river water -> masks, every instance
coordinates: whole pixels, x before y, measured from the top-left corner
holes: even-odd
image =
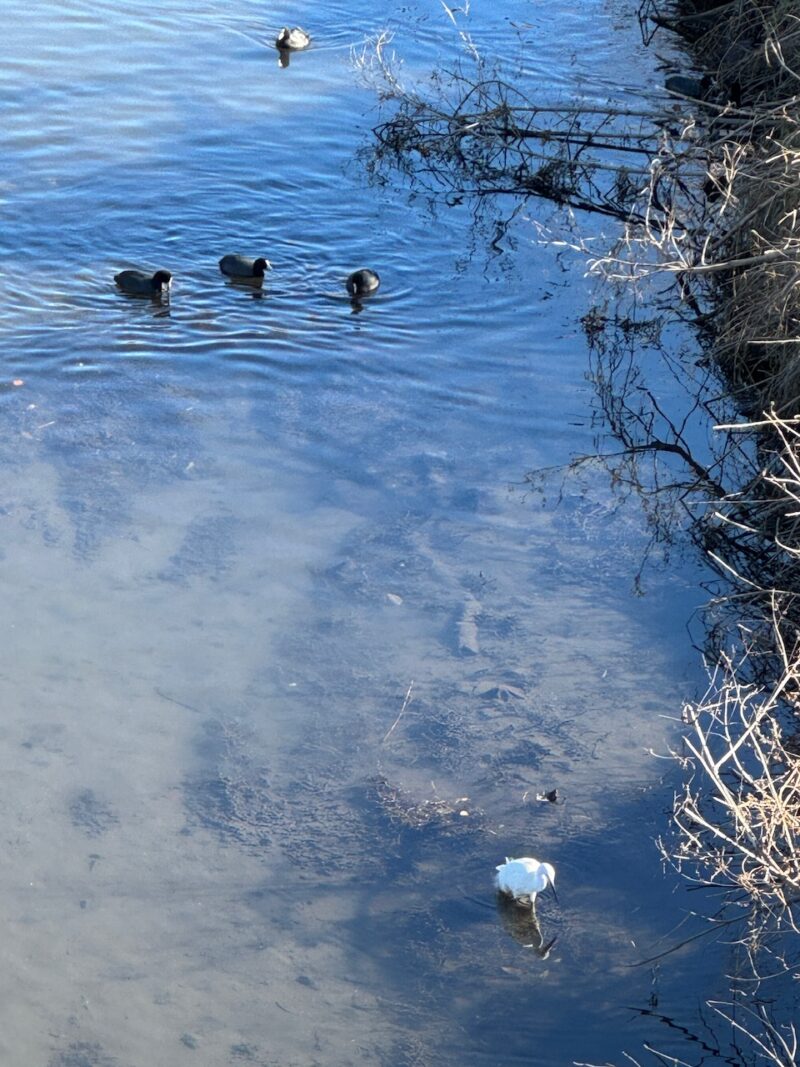
[[[526,471],[561,464],[596,445],[586,343],[578,322],[592,299],[581,261],[541,242],[534,223],[551,212],[530,202],[493,249],[467,203],[448,208],[366,180],[362,156],[381,113],[350,52],[388,28],[407,80],[425,79],[461,51],[453,23],[433,0],[387,5],[216,0],[7,2],[0,70],[0,199],[2,206],[0,429],[2,803],[0,1059],[29,1067],[542,1064],[613,1060],[647,1042],[670,1048],[674,1030],[647,1010],[688,1024],[723,972],[718,952],[696,946],[643,965],[687,934],[692,901],[655,851],[677,776],[665,752],[681,703],[701,681],[685,625],[703,597],[691,567],[651,572],[642,598],[632,592],[648,533],[636,505],[618,505],[601,475],[542,498],[525,490]],[[627,5],[473,1],[468,27],[480,52],[511,59],[540,94],[632,97],[658,80]],[[530,853],[556,864],[559,896],[539,900],[540,937],[518,911],[498,910],[491,884],[496,863]],[[114,272],[136,266],[175,274],[169,302],[129,299],[114,289]],[[269,257],[274,268],[262,289],[227,283],[216,261],[230,251]],[[282,68],[271,43],[282,24],[306,26],[314,46]],[[381,272],[381,292],[358,308],[349,303],[342,279],[363,264]]]

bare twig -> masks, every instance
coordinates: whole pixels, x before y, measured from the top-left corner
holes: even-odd
[[[399,713],[389,729],[382,739],[381,744],[385,744],[393,732],[400,722],[410,701],[414,683],[413,679],[409,686]]]

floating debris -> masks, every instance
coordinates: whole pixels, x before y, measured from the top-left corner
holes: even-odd
[[[526,694],[524,689],[521,685],[493,677],[486,677],[477,681],[472,691],[483,700],[494,700],[505,702],[524,699]]]
[[[384,775],[378,775],[369,780],[369,794],[392,823],[416,830],[421,830],[433,827],[445,827],[454,825],[466,817],[480,815],[477,811],[464,808],[470,797],[462,796],[449,801],[438,798],[433,798],[419,801],[408,792],[390,783]]]

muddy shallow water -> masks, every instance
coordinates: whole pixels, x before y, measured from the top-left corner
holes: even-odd
[[[493,251],[466,205],[445,209],[367,183],[358,155],[377,116],[374,90],[358,80],[349,50],[388,24],[414,78],[457,55],[452,25],[436,3],[308,9],[258,3],[43,4],[24,9],[13,0],[3,43],[0,189],[6,221],[0,281],[4,368],[0,381],[2,804],[0,1052],[4,1061],[42,1067],[218,1065],[595,1063],[671,1034],[636,1008],[689,1016],[721,975],[724,950],[686,949],[654,965],[638,965],[670,944],[691,906],[681,882],[662,872],[653,842],[670,802],[675,768],[649,754],[666,748],[680,704],[700,678],[683,625],[703,598],[690,569],[653,572],[643,599],[631,591],[648,536],[634,504],[617,506],[600,475],[544,501],[524,487],[524,474],[594,446],[586,345],[578,324],[591,295],[581,264],[540,243],[530,204]],[[654,76],[629,12],[594,1],[584,15],[516,0],[471,15],[479,47],[525,54],[525,75],[554,93],[638,91]],[[498,908],[490,883],[496,862],[527,851],[557,865],[559,897],[540,900],[541,956],[534,931],[518,913]],[[176,277],[169,303],[132,300],[114,291],[113,273],[131,266],[169,267]],[[228,251],[267,255],[275,266],[262,290],[226,283],[215,264]],[[311,28],[315,45],[283,70],[269,41],[284,23]],[[359,310],[348,302],[342,278],[363,263],[381,271],[382,290]],[[631,85],[602,75],[624,58]]]

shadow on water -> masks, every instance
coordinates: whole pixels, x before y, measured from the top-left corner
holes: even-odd
[[[632,1034],[638,1030],[623,1006],[639,998],[643,1008],[652,1003],[653,969],[631,967],[648,952],[630,947],[661,935],[659,901],[670,893],[653,874],[650,839],[666,790],[625,804],[609,795],[597,797],[597,830],[580,809],[582,790],[575,767],[598,739],[580,738],[580,723],[532,724],[529,714],[536,692],[505,697],[497,686],[471,697],[462,689],[458,722],[449,717],[439,698],[407,702],[403,719],[375,723],[375,705],[391,706],[392,686],[377,694],[376,678],[343,674],[336,649],[318,648],[301,688],[314,703],[324,694],[327,702],[292,747],[270,752],[257,726],[222,720],[207,721],[197,736],[198,773],[186,781],[187,834],[211,830],[227,848],[243,849],[266,868],[261,883],[244,894],[251,937],[267,951],[279,926],[316,951],[337,951],[339,970],[356,998],[380,991],[373,1008],[382,1035],[380,1063],[486,1062],[502,1044],[502,1059],[528,1058],[545,1032],[560,1032],[580,1012],[583,1053],[615,1055],[623,1030],[608,1031],[610,1017]],[[568,882],[559,903],[542,896],[535,921],[529,909],[497,899],[492,885],[494,866],[522,842],[552,840],[557,834],[560,869]],[[571,799],[566,805],[532,799],[521,811],[528,826],[522,837],[499,817],[509,792],[554,779],[554,752],[569,749],[558,776]],[[698,967],[696,956],[677,964],[659,983],[667,1002]],[[631,828],[636,826],[648,856],[631,856]],[[401,1057],[398,1035],[413,1022],[415,1037]],[[491,754],[491,766],[482,765],[480,754]],[[471,797],[455,789],[467,781]],[[603,973],[603,993],[597,990],[597,974]],[[312,685],[317,672],[326,689]]]
[[[450,798],[392,784],[383,773],[365,778],[360,766],[369,761],[361,723],[352,734],[339,730],[336,753],[308,738],[272,762],[253,731],[215,721],[203,725],[198,751],[207,773],[186,783],[187,833],[210,829],[229,848],[244,849],[265,867],[261,881],[243,894],[249,943],[258,952],[274,952],[276,929],[297,938],[310,952],[336,953],[339,972],[355,1001],[372,1014],[378,1060],[388,1065],[530,1060],[545,1032],[563,1035],[581,1018],[580,1036],[566,1046],[592,1063],[614,1058],[620,1046],[651,1049],[641,1060],[702,1055],[696,1062],[746,1063],[730,1047],[730,1030],[710,1007],[697,1016],[685,1007],[687,989],[708,988],[721,961],[746,963],[746,951],[732,948],[747,932],[725,923],[716,934],[694,922],[666,932],[660,920],[670,893],[631,852],[633,826],[645,822],[645,840],[656,820],[653,805],[668,801],[664,792],[639,804],[606,804],[599,835],[575,822],[558,854],[568,882],[558,903],[544,894],[535,913],[493,892],[491,863],[507,850],[509,832],[463,795]],[[304,989],[329,990],[323,973],[299,969],[293,980]],[[582,861],[605,864],[589,872],[595,884],[586,885]],[[679,947],[699,935],[705,949]],[[278,1002],[295,1011],[291,994]],[[715,1003],[725,1005],[724,982]],[[303,767],[302,779],[291,768]]]
[[[65,1050],[54,1055],[48,1062],[48,1067],[120,1067],[120,1061],[105,1054],[101,1046],[95,1043],[77,1042],[69,1046]]]

